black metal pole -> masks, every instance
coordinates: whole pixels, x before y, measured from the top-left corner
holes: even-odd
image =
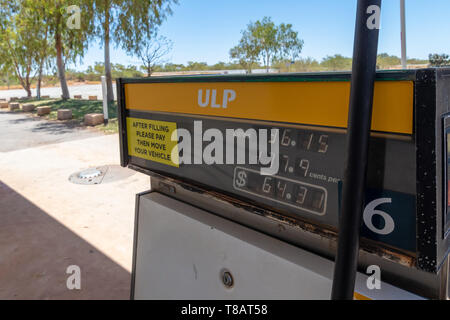
[[[354,44],[349,109],[347,139],[347,155],[343,183],[342,203],[339,221],[338,249],[336,257],[331,298],[335,300],[340,299],[353,299],[359,247],[359,237],[364,203],[367,163],[372,111],[373,92],[375,79],[381,0],[358,0],[357,9]]]

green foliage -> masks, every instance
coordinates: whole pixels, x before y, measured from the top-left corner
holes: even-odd
[[[390,69],[401,66],[401,58],[394,55],[390,55],[386,53],[382,53],[377,55],[377,69]],[[428,60],[418,59],[413,59],[415,58],[411,59],[407,59],[407,64],[409,65],[413,65],[428,64]]]
[[[243,68],[249,72],[253,69],[263,66],[267,69],[271,66],[283,72],[309,72],[351,70],[352,59],[338,54],[326,57],[320,62],[311,58],[299,58],[303,46],[303,42],[291,25],[282,23],[277,25],[268,17],[248,24],[246,29],[241,32],[241,38],[238,44],[229,51],[232,63],[220,62],[212,65],[199,61],[189,61],[186,65],[182,64],[167,63],[161,59],[171,46],[171,41],[162,41],[157,35],[158,27],[172,12],[172,8],[179,0],[12,0],[0,0],[0,84],[19,84],[29,92],[32,84],[36,83],[36,75],[42,74],[42,80],[47,84],[55,84],[57,77],[77,81],[99,81],[109,68],[110,79],[120,77],[139,77],[156,72],[233,70]],[[104,45],[108,38],[131,55],[136,55],[141,59],[143,66],[139,67],[116,64],[97,62],[84,71],[67,70],[67,76],[64,75],[65,65],[70,62],[77,63],[83,56],[88,45],[97,36]],[[377,69],[390,69],[400,65],[400,57],[381,52],[377,58]],[[69,14],[66,9],[71,5],[77,5],[82,10],[80,29],[71,29],[66,26]],[[430,54],[429,59],[432,66],[450,65],[449,55],[444,54]],[[428,60],[408,59],[408,64],[427,64]],[[54,72],[56,57],[59,73]]]
[[[178,0],[148,0],[144,1],[140,0],[93,0],[97,11],[97,20],[104,23],[99,26],[103,29],[96,31],[103,35],[105,23],[109,23],[114,42],[122,47],[127,52],[131,54],[136,53],[135,51],[140,49],[141,44],[155,34],[156,29],[168,16],[172,14],[172,6],[178,3]],[[105,21],[105,16],[104,14],[107,9],[110,13],[110,21]]]
[[[230,49],[229,53],[231,58],[238,63],[249,73],[251,73],[251,70],[258,64],[259,54],[260,53],[257,45],[256,38],[252,37],[249,31],[243,31],[242,36],[240,40],[238,45]]]
[[[48,50],[49,42],[49,27],[46,20],[45,11],[43,7],[37,5],[37,2],[30,0],[15,0],[17,1],[0,0],[0,12],[2,17],[0,20],[0,49],[2,53],[0,55],[0,70],[6,73],[8,78],[11,73],[14,72],[15,77],[30,97],[31,93],[31,83],[36,74],[41,73],[44,62],[51,56],[52,51]],[[9,79],[4,80],[9,81]]]
[[[118,119],[116,118],[112,119],[109,119],[108,124],[106,125],[99,125],[97,128],[106,134],[113,134],[118,132]]]
[[[377,69],[386,69],[391,66],[399,65],[401,64],[401,60],[399,57],[385,53],[380,53],[382,54],[378,54],[377,59]]]
[[[208,70],[208,66],[207,63],[203,62],[198,62],[188,61],[188,64],[185,69],[188,70],[195,70],[197,71]]]
[[[440,67],[449,66],[450,64],[450,58],[448,54],[429,54],[429,59],[430,65],[436,67]]]
[[[10,58],[9,49],[4,39],[5,33],[1,33],[0,36],[0,83],[4,83],[8,85],[8,86],[12,83],[19,83],[17,78],[15,74],[12,62]],[[0,17],[4,17],[1,11],[0,12]],[[0,18],[0,20],[0,30],[2,23]]]
[[[110,41],[121,47],[129,54],[139,56],[145,63],[148,69],[151,69],[152,62],[149,67],[148,58],[151,54],[152,50],[152,41],[158,26],[172,13],[171,6],[177,3],[177,0],[91,0],[92,4],[94,34],[101,39],[104,46],[105,54],[105,72],[107,84],[107,92],[108,100],[113,100],[112,85],[112,79],[109,52],[109,47]]]
[[[336,54],[332,56],[327,56],[322,60],[321,65],[323,67],[327,70],[330,71],[351,70],[352,64],[352,59],[348,57],[345,57],[339,54]]]
[[[298,32],[293,30],[292,29],[292,24],[286,24],[282,23],[278,28],[279,29],[277,35],[278,41],[281,45],[279,50],[281,50],[279,54],[276,58],[284,59],[282,58],[288,58],[292,61],[298,58],[300,54],[303,47],[304,41],[298,38]]]
[[[407,60],[407,64],[417,65],[421,65],[422,63],[422,65],[430,63],[429,62],[429,61],[425,59],[421,59],[412,58],[408,59]]]
[[[76,63],[77,59],[82,58],[93,35],[94,29],[92,22],[93,17],[92,0],[38,0],[40,1],[30,0],[35,2],[42,12],[42,15],[46,17],[46,22],[49,26],[51,34],[54,38],[61,37],[62,45],[62,51],[65,63],[71,62]],[[72,29],[67,27],[67,22],[71,14],[67,12],[67,7],[74,5],[79,7],[82,13],[80,16],[80,29]]]
[[[261,21],[257,21],[248,25],[248,30],[250,34],[256,41],[256,48],[259,53],[259,55],[262,59],[264,64],[267,69],[270,67],[270,64],[280,50],[281,48],[281,40],[278,36],[278,30],[274,23],[269,17],[264,17]]]
[[[56,100],[53,100],[38,102],[34,104],[39,105],[43,105],[50,106],[51,110],[50,119],[56,119],[57,109],[68,109],[72,110],[73,119],[81,121],[84,119],[84,115],[90,113],[103,113],[103,108],[102,101],[75,100],[71,99],[64,100],[60,99]],[[114,102],[108,106],[108,114],[111,119],[117,118],[117,106]]]
[[[68,80],[81,81],[100,81],[101,77],[105,72],[105,70],[103,62],[95,62],[94,66],[89,66],[86,71],[82,72],[83,71],[67,70],[67,76]],[[142,77],[145,75],[139,71],[137,67],[133,65],[125,66],[121,64],[111,64],[112,72],[112,77],[115,78],[123,77],[127,78],[134,77]]]
[[[112,74],[114,78],[125,77],[140,77],[144,76],[142,72],[140,72],[136,66],[132,65],[126,66],[119,64],[112,64]]]
[[[64,67],[66,62],[70,61],[75,62],[78,57],[82,57],[86,48],[89,36],[92,32],[92,28],[89,22],[91,18],[91,0],[34,0],[0,0],[8,2],[13,9],[11,11],[13,17],[17,17],[19,24],[16,23],[15,29],[11,29],[16,34],[15,41],[20,40],[19,33],[26,34],[29,39],[21,45],[17,42],[22,48],[26,48],[27,55],[33,53],[35,62],[32,68],[25,67],[26,73],[22,76],[16,62],[15,65],[16,75],[22,85],[30,96],[29,85],[32,80],[29,70],[36,69],[40,80],[44,69],[44,65],[50,63],[51,58],[56,57],[62,91],[65,97],[69,96],[65,79]],[[71,5],[77,5],[83,13],[80,16],[81,20],[80,29],[70,29],[66,24],[70,14],[65,10]],[[11,44],[10,49],[20,57],[20,48]],[[24,63],[30,65],[29,59]],[[14,41],[14,37],[10,36],[11,41]],[[13,24],[15,19],[9,19]]]
[[[326,70],[318,61],[312,58],[308,57],[293,61],[289,60],[279,60],[272,66],[277,69],[281,72],[317,72]]]
[[[240,69],[242,68],[240,64],[228,63],[223,62],[219,61],[219,62],[207,67],[211,70],[233,70]]]
[[[167,64],[156,66],[155,67],[155,71],[160,72],[170,72],[183,71],[185,70],[185,66],[183,64],[165,63]]]
[[[286,24],[282,23],[278,26],[272,21],[270,17],[264,17],[261,21],[251,22],[247,25],[247,29],[242,31],[242,36],[238,45],[230,49],[230,57],[239,63],[250,72],[255,63],[262,62],[268,72],[270,65],[276,61],[287,59],[295,60],[299,55],[303,47],[303,40],[299,39],[298,32],[294,31],[291,24]]]
[[[272,66],[283,72],[309,72],[332,71],[346,71],[351,70],[352,64],[352,58],[343,56],[339,54],[336,54],[332,56],[326,56],[320,63],[316,60],[311,58],[307,58],[295,60],[293,64],[290,60],[281,60]],[[394,55],[390,55],[386,53],[382,53],[377,56],[377,69],[391,69],[397,67],[401,64],[401,59]],[[409,59],[408,64],[424,64],[426,61],[418,59]]]
[[[209,65],[205,62],[195,62],[189,61],[187,65],[179,64],[167,63],[163,65],[159,65],[155,66],[155,72],[172,72],[195,71],[209,71],[230,70],[237,70],[242,69],[242,65],[238,63],[231,63],[219,62],[213,65]],[[260,67],[258,64],[254,64],[255,67]]]

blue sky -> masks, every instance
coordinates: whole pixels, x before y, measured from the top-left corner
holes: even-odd
[[[160,33],[173,41],[173,48],[167,59],[171,62],[184,64],[188,61],[201,61],[213,64],[219,61],[230,62],[228,50],[239,42],[241,30],[245,29],[248,23],[269,16],[277,23],[290,23],[304,41],[304,46],[301,56],[314,58],[320,60],[327,55],[338,53],[347,56],[352,56],[354,24],[356,5],[356,0],[204,0],[179,0],[179,4],[175,6],[173,15],[168,18],[160,28]],[[429,53],[450,53],[450,0],[406,0],[407,56],[426,59]],[[400,56],[400,33],[399,0],[382,0],[381,27],[378,51]],[[103,61],[103,51],[98,44],[93,43],[86,53],[82,63],[76,67],[83,69],[97,61]],[[111,61],[115,63],[140,65],[139,59],[129,56],[125,52],[112,46]]]

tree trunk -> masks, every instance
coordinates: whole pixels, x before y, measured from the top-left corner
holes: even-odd
[[[37,98],[40,99],[41,94],[41,90],[42,74],[42,65],[40,65],[39,70],[37,83],[36,92]]]
[[[105,7],[105,13],[104,36],[104,59],[105,59],[104,63],[106,80],[107,88],[107,101],[109,102],[114,101],[111,70],[110,55],[110,14],[109,1],[107,0]]]
[[[10,44],[8,40],[8,46],[10,51],[9,54],[12,58],[13,66],[14,64],[14,69],[16,76],[24,90],[27,92],[27,96],[31,96],[30,85],[28,80],[29,78],[29,73],[26,74],[26,78],[22,77],[19,66],[17,61],[12,53],[12,49]],[[30,71],[28,70],[27,70],[28,72]]]
[[[31,89],[31,84],[29,79],[28,76],[27,76],[25,80],[25,86],[24,88],[27,93],[27,97],[30,98],[31,98],[32,94]]]
[[[38,78],[36,92],[37,98],[40,99],[41,95],[41,90],[42,78],[43,68],[47,53],[47,49],[48,43],[47,41],[48,35],[49,26],[47,24],[45,34],[45,44],[41,53],[41,57],[39,63]]]
[[[62,93],[62,98],[65,99],[69,99],[70,97],[68,88],[65,76],[65,67],[62,56],[62,42],[61,35],[59,27],[59,21],[57,22],[58,26],[56,29],[55,36],[55,45],[57,60],[58,75],[59,77]]]

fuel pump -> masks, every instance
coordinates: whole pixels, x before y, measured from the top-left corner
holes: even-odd
[[[333,73],[183,76],[117,79],[121,165],[150,175],[151,189],[136,196],[135,230],[132,281],[132,299],[329,299],[332,291],[334,299],[448,299],[450,208],[449,192],[450,72],[449,68],[385,71],[375,71],[378,24],[370,17],[379,15],[380,1],[359,1],[355,37],[353,71]]]

